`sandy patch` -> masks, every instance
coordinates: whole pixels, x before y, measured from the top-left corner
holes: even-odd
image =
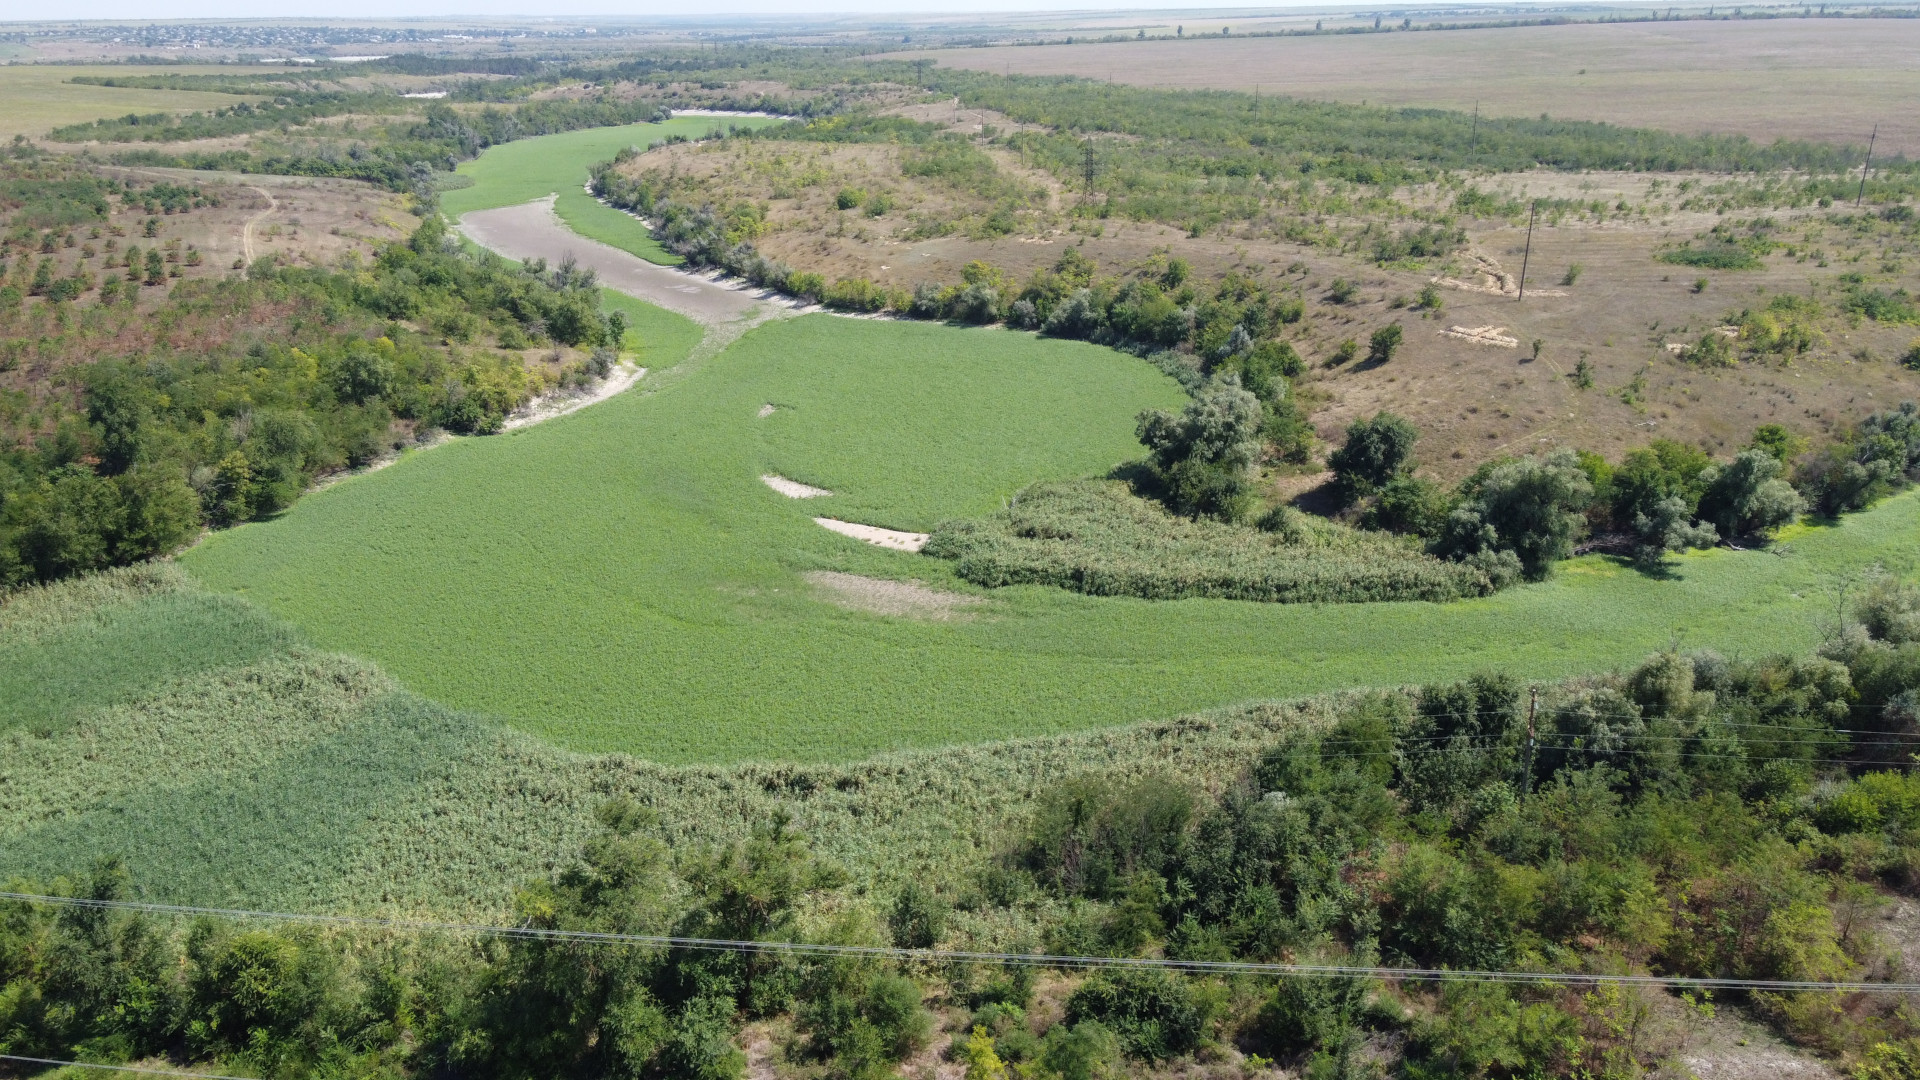
[[[1475,343],[1506,348],[1517,348],[1519,344],[1518,339],[1507,334],[1505,327],[1488,325],[1477,327],[1451,326],[1439,333],[1444,336]]]
[[[920,552],[929,539],[929,534],[892,530],[825,517],[814,517],[815,523],[836,533],[880,547],[907,552]]]
[[[830,490],[815,487],[772,474],[761,475],[761,480],[770,488],[779,493],[790,498],[801,499],[829,496],[833,494]]]
[[[623,363],[596,385],[587,389],[559,391],[535,398],[503,422],[501,430],[515,430],[574,412],[586,407],[609,399],[629,389],[646,375],[646,368]]]
[[[966,615],[965,608],[983,603],[981,599],[931,588],[917,582],[885,580],[831,571],[813,571],[805,574],[804,579],[822,593],[825,599],[843,608],[888,616],[943,620]]]
[[[777,407],[770,403],[766,403],[760,408],[757,414],[758,418],[764,419],[772,415],[777,411]]]

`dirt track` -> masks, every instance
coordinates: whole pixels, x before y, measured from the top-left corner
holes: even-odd
[[[553,213],[551,197],[516,206],[466,213],[459,222],[460,230],[475,242],[511,259],[542,258],[555,265],[571,254],[582,267],[596,270],[603,285],[693,319],[711,328],[734,325],[740,328],[785,310],[787,305],[774,293],[730,287],[690,273],[649,263],[627,252],[580,236],[572,231]]]

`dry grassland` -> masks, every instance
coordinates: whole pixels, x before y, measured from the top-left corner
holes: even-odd
[[[1006,74],[1067,74],[1154,87],[1231,89],[1351,102],[1471,110],[1477,103],[1486,115],[1565,117],[1655,128],[1686,134],[1739,132],[1764,143],[1780,137],[1863,144],[1876,123],[1884,150],[1912,154],[1920,150],[1920,116],[1910,106],[1920,93],[1920,20],[1753,20],[1574,25],[1312,37],[1179,40],[942,50],[894,54],[903,59],[932,58],[945,65]]]
[[[1464,220],[1470,244],[1457,257],[1406,267],[1382,267],[1326,248],[1217,232],[1198,238],[1162,225],[1111,220],[1073,232],[1066,212],[1079,196],[1001,148],[988,147],[1007,178],[1030,189],[1020,233],[993,238],[976,230],[988,206],[972,193],[901,172],[898,146],[751,142],[742,140],[661,148],[640,157],[629,168],[697,177],[701,192],[721,205],[743,199],[766,204],[770,231],[754,242],[768,255],[833,279],[865,277],[892,287],[957,281],[966,262],[984,260],[1021,282],[1075,246],[1108,273],[1121,273],[1173,255],[1188,260],[1200,282],[1237,269],[1302,291],[1308,314],[1287,335],[1313,367],[1296,384],[1322,438],[1337,445],[1346,423],[1385,408],[1410,417],[1423,432],[1419,455],[1436,476],[1455,479],[1491,457],[1570,444],[1616,457],[1656,436],[1680,439],[1725,455],[1741,447],[1757,424],[1778,422],[1811,437],[1830,435],[1869,412],[1920,394],[1920,378],[1896,363],[1916,328],[1830,318],[1825,341],[1794,361],[1709,369],[1683,363],[1667,346],[1695,340],[1745,307],[1764,307],[1773,294],[1817,292],[1831,307],[1840,273],[1865,271],[1876,284],[1920,289],[1920,275],[1896,253],[1889,264],[1871,244],[1852,245],[1817,209],[1771,212],[1782,232],[1831,260],[1768,258],[1765,270],[1705,272],[1656,261],[1656,251],[1720,223],[1714,212],[1682,212],[1584,222],[1544,220],[1535,233],[1525,301],[1487,286],[1489,272],[1518,278],[1526,239],[1524,221]],[[1536,173],[1480,179],[1481,186],[1518,196],[1654,205],[1686,176]],[[1405,328],[1406,343],[1391,365],[1323,367],[1344,338],[1364,343],[1373,329],[1396,320]],[[940,106],[918,111],[957,130],[1008,125],[996,114]],[[835,207],[841,188],[887,193],[894,207],[880,216]],[[1405,305],[1437,278],[1443,309],[1426,315]],[[1452,198],[1448,192],[1403,189],[1395,195],[1406,203],[1432,205]],[[911,240],[914,227],[929,220],[955,222],[953,235]],[[1338,277],[1359,282],[1357,299],[1336,304],[1326,294]],[[1584,360],[1593,386],[1581,390],[1572,375]],[[1573,285],[1562,281],[1576,262],[1582,268]]]
[[[66,276],[82,266],[100,277],[124,271],[123,256],[128,245],[144,251],[157,247],[183,255],[191,249],[200,253],[199,263],[170,262],[182,279],[223,276],[245,255],[250,232],[252,258],[274,257],[290,265],[336,266],[350,253],[369,258],[378,246],[409,234],[419,221],[408,213],[400,196],[351,180],[208,172],[182,169],[104,166],[101,174],[141,185],[162,182],[197,188],[221,203],[174,215],[156,215],[157,237],[143,235],[150,214],[118,203],[96,238],[87,226],[73,230],[77,246],[58,248],[53,254],[56,276]],[[162,290],[142,288],[156,304]],[[107,240],[114,240],[114,251],[106,250]]]

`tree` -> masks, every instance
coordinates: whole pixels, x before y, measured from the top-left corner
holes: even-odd
[[[1584,511],[1592,498],[1592,487],[1573,450],[1561,449],[1543,458],[1529,456],[1486,466],[1463,486],[1463,502],[1453,510],[1435,547],[1439,553],[1468,562],[1487,552],[1511,551],[1528,580],[1542,580],[1550,575],[1553,563],[1568,557],[1584,522]]]
[[[1383,411],[1368,420],[1356,421],[1348,427],[1346,443],[1328,457],[1328,464],[1335,474],[1336,484],[1349,503],[1384,486],[1395,477],[1410,469],[1412,449],[1418,438],[1418,430],[1407,420]]]
[[[1730,464],[1708,468],[1699,477],[1705,488],[1698,507],[1699,517],[1713,524],[1724,539],[1764,534],[1792,521],[1806,510],[1805,499],[1783,479],[1784,467],[1781,460],[1765,449],[1750,449],[1740,453]]]
[[[1400,323],[1395,323],[1374,331],[1369,340],[1368,364],[1383,364],[1390,361],[1403,341],[1403,331]]]
[[[1190,516],[1234,520],[1246,513],[1249,474],[1262,446],[1260,432],[1264,414],[1258,398],[1241,387],[1237,378],[1230,376],[1210,381],[1178,417],[1162,410],[1145,411],[1138,417],[1137,438],[1150,450],[1153,466],[1175,511]]]
[[[1693,548],[1710,547],[1719,540],[1719,534],[1709,525],[1692,521],[1687,503],[1679,495],[1671,495],[1656,502],[1645,511],[1636,514],[1632,527],[1638,541],[1634,550],[1634,560],[1643,566],[1652,567],[1662,565],[1667,554]]]

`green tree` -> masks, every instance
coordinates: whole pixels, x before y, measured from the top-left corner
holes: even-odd
[[[1584,512],[1592,498],[1592,487],[1573,450],[1562,449],[1544,457],[1523,457],[1485,466],[1463,485],[1462,500],[1449,517],[1435,549],[1452,558],[1471,560],[1489,553],[1512,552],[1528,580],[1542,580],[1550,574],[1554,563],[1568,557],[1584,523]]]
[[[1347,502],[1374,492],[1412,467],[1412,450],[1418,438],[1418,430],[1407,420],[1384,411],[1367,420],[1357,420],[1347,428],[1345,444],[1328,456],[1328,466],[1334,472],[1336,484]]]
[[[1375,331],[1370,335],[1367,362],[1376,365],[1390,362],[1403,340],[1403,331],[1400,323],[1394,323]]]
[[[1242,387],[1236,377],[1228,376],[1211,381],[1177,417],[1160,409],[1144,412],[1138,417],[1137,438],[1149,449],[1152,464],[1174,511],[1191,516],[1235,520],[1243,516],[1250,502],[1249,477],[1262,445],[1260,430],[1265,415],[1257,398]]]
[[[1806,508],[1805,500],[1782,476],[1785,470],[1781,460],[1763,448],[1742,451],[1728,465],[1711,467],[1701,473],[1700,479],[1705,488],[1698,507],[1699,517],[1713,524],[1724,539],[1754,535],[1763,535],[1795,520]]]

